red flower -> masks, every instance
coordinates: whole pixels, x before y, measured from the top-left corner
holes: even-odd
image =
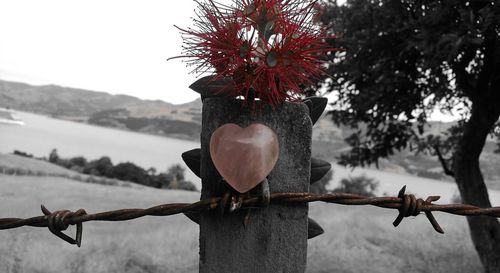
[[[195,29],[180,29],[183,34],[184,44],[184,55],[180,56],[188,58],[188,64],[195,66],[194,72],[199,73],[214,71],[217,77],[230,77],[234,80],[235,88],[226,88],[220,91],[233,96],[243,96],[247,98],[254,96],[267,103],[274,105],[279,104],[286,100],[292,101],[301,97],[303,87],[313,84],[313,80],[318,78],[324,71],[322,55],[336,50],[325,43],[325,31],[320,27],[314,24],[316,5],[315,1],[309,2],[302,0],[235,0],[233,6],[227,6],[208,0],[204,2],[199,2],[199,11],[194,21]]]

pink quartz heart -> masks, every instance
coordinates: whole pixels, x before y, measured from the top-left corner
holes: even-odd
[[[244,193],[250,190],[260,183],[273,169],[278,159],[279,151],[279,145],[277,136],[271,128],[261,124],[252,124],[246,128],[242,128],[235,124],[230,123],[222,126],[215,130],[211,137],[210,144],[210,150],[212,161],[222,177],[238,192]]]

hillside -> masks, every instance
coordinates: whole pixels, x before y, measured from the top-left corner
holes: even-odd
[[[111,186],[131,187],[138,188],[146,187],[145,186],[134,183],[128,181],[124,181],[102,177],[98,177],[81,173],[71,170],[62,167],[43,160],[41,160],[10,154],[4,154],[0,153],[0,174],[14,175],[20,177],[36,177],[50,179],[56,179],[63,178],[81,182]]]
[[[452,178],[444,174],[442,167],[439,162],[437,157],[420,154],[416,155],[408,149],[406,149],[396,153],[388,158],[380,160],[378,168],[383,171],[400,174],[406,174],[433,179],[452,182]],[[313,132],[313,152],[317,157],[329,160],[334,162],[341,153],[348,152],[350,148],[344,141],[352,132],[351,129],[344,127],[336,127],[329,118],[324,118],[315,125]],[[480,159],[481,167],[487,184],[490,189],[500,189],[500,169],[498,169],[498,162],[500,162],[500,154],[496,153],[497,145],[493,140],[489,139],[485,145],[483,152]],[[426,129],[428,133],[438,134],[443,132],[454,123],[431,122]],[[370,167],[375,170],[375,165]]]
[[[0,80],[0,107],[47,115],[58,118],[89,123],[104,126],[189,139],[199,139],[201,116],[201,101],[197,100],[186,104],[176,105],[158,100],[142,100],[135,97],[124,95],[113,95],[103,92],[98,92],[87,90],[63,87],[55,85],[32,86],[27,84]]]
[[[134,97],[122,95],[111,95],[107,93],[63,87],[54,85],[36,86],[20,83],[0,81],[0,107],[8,107],[24,111],[38,113],[69,120],[79,121],[102,126],[198,141],[201,129],[201,100],[196,100],[192,102],[180,105],[175,105],[161,101],[142,100]],[[379,166],[381,170],[449,181],[453,180],[444,174],[441,166],[436,158],[424,155],[415,156],[407,150],[394,154],[391,158],[381,160]],[[337,127],[326,116],[315,125],[313,132],[313,152],[317,157],[334,162],[340,154],[350,149],[343,140],[351,134],[351,129],[344,127]],[[481,163],[488,185],[493,188],[500,189],[500,171],[496,163],[500,161],[500,155],[493,152],[496,148],[496,144],[491,141],[487,143],[481,159]],[[445,131],[453,123],[431,122],[426,130],[436,134]]]
[[[55,85],[34,86],[22,83],[4,81],[0,81],[0,106],[4,107],[8,107],[29,112],[40,113],[57,117],[85,117],[97,112],[107,109],[131,106],[140,103],[140,99],[124,95],[111,95],[107,93],[72,88],[68,88]],[[150,104],[155,102],[146,102]]]

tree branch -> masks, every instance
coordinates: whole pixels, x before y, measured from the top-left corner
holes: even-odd
[[[445,174],[449,176],[454,177],[454,173],[449,167],[446,161],[446,160],[441,153],[441,152],[438,145],[437,144],[433,146],[440,162],[443,168]]]
[[[472,60],[475,58],[476,54],[477,48],[471,46],[463,51],[463,54],[458,62],[452,62],[450,65],[455,75],[455,78],[458,88],[462,90],[468,98],[474,101],[477,94],[474,93],[476,85],[475,86],[473,77],[468,73],[466,69]]]

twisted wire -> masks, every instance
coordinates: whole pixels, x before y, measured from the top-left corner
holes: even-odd
[[[72,212],[68,210],[62,210],[51,212],[42,205],[43,216],[38,216],[24,219],[20,218],[0,218],[0,230],[12,229],[25,226],[40,227],[48,227],[53,234],[71,244],[81,245],[82,231],[82,223],[92,221],[126,221],[146,216],[166,216],[184,213],[191,213],[215,210],[225,206],[223,198],[215,197],[192,203],[180,203],[164,204],[144,209],[124,209],[88,214],[82,209]],[[462,216],[487,216],[500,218],[500,207],[481,208],[476,206],[463,204],[448,204],[444,205],[431,203],[438,200],[440,196],[430,196],[424,200],[416,197],[412,194],[405,194],[406,186],[401,189],[397,197],[369,197],[355,194],[343,193],[318,194],[310,193],[272,193],[269,198],[270,204],[296,204],[316,202],[322,202],[346,205],[370,205],[383,208],[396,209],[400,212],[392,225],[398,226],[405,217],[417,216],[423,211],[436,232],[445,233],[431,213],[437,211]],[[268,201],[261,197],[250,196],[242,199],[240,209],[259,207]],[[72,238],[63,233],[70,225],[77,225],[76,239]]]

